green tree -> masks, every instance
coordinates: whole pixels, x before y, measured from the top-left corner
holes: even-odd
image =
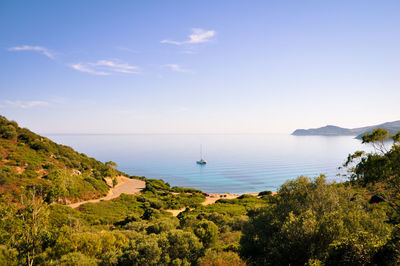
[[[159,248],[158,243],[156,238],[145,237],[134,242],[133,241],[131,246],[128,252],[125,252],[125,261],[124,259],[125,265],[128,261],[129,264],[140,265],[157,265],[161,258],[162,250]]]
[[[18,210],[17,215],[21,225],[15,236],[16,241],[12,244],[19,250],[19,254],[25,261],[27,265],[32,266],[35,262],[36,258],[43,248],[43,242],[48,233],[47,229],[48,219],[48,210],[46,205],[41,198],[36,196],[35,190],[33,190],[28,192],[26,196],[21,196],[21,206]]]
[[[390,138],[389,133],[389,131],[381,128],[377,128],[379,129],[373,129],[371,133],[367,133],[362,136],[362,143],[368,143],[372,145],[376,151],[383,153],[387,152],[387,150],[385,142]]]
[[[371,144],[374,148],[376,152],[368,153],[360,151],[356,152],[348,157],[348,161],[343,165],[348,168],[350,174],[349,178],[352,182],[366,187],[378,197],[389,204],[394,209],[396,213],[400,214],[400,132],[390,138],[388,130],[376,129],[370,134],[365,134],[363,137],[363,143]],[[390,150],[387,146],[392,144]]]
[[[178,259],[184,260],[185,259],[192,263],[196,262],[201,255],[202,250],[203,246],[197,237],[193,233],[180,230],[171,230],[165,234],[169,244],[167,251],[171,260]]]
[[[77,252],[73,252],[62,256],[59,260],[55,261],[52,265],[71,266],[93,266],[98,265],[98,261],[94,258],[89,257],[81,253]]]
[[[178,225],[178,220],[176,219],[163,218],[156,221],[156,222],[148,227],[146,228],[148,234],[153,233],[158,234],[163,232],[167,232],[173,229],[177,229],[176,228]]]
[[[108,161],[104,163],[106,164],[105,165],[112,168],[116,169],[118,167],[117,163],[116,163],[112,161]]]
[[[198,223],[194,230],[195,235],[199,238],[205,248],[208,248],[214,245],[218,238],[218,228],[213,222],[209,221],[200,221],[202,222]]]

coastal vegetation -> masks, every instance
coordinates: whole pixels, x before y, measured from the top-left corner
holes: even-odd
[[[107,177],[113,179],[122,173],[115,169],[115,165],[108,163],[104,164],[82,153],[78,153],[71,148],[67,146],[57,144],[45,137],[36,134],[25,128],[20,128],[15,121],[10,121],[0,115],[0,193],[7,196],[12,201],[19,200],[24,191],[20,188],[26,189],[35,187],[35,190],[46,196],[44,199],[47,203],[57,202],[62,203],[72,202],[100,197],[107,194],[109,187],[103,179]]]
[[[388,131],[381,128],[363,136],[363,142],[377,148],[371,154],[359,151],[349,156],[345,166],[348,171],[348,182],[331,183],[322,175],[314,178],[299,177],[282,185],[276,193],[265,191],[256,196],[245,194],[233,199],[220,198],[213,204],[203,205],[206,198],[202,191],[193,188],[173,187],[161,180],[133,177],[146,181],[146,186],[140,193],[132,195],[123,194],[113,200],[82,204],[76,210],[65,204],[100,197],[110,191],[106,179],[122,175],[111,161],[102,163],[20,127],[14,122],[0,117],[0,265],[248,265],[396,265],[400,263],[400,134],[390,136]],[[175,218],[169,210],[183,210]]]

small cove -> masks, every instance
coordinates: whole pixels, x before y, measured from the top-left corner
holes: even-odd
[[[151,178],[162,179],[174,186],[194,187],[210,193],[232,193],[236,194],[256,192],[266,190],[274,191],[282,184],[301,175],[312,177],[321,174],[325,174],[329,180],[343,180],[336,176],[339,172],[338,168],[345,160],[348,154],[358,150],[368,148],[352,136],[329,137],[317,136],[295,136],[280,134],[215,135],[168,135],[156,134],[142,135],[138,134],[126,135],[83,135],[46,135],[58,143],[71,146],[78,151],[102,161],[112,160],[118,164],[120,170],[131,175],[144,176]],[[209,164],[203,166],[195,163],[199,159],[201,143],[203,147],[203,154]]]

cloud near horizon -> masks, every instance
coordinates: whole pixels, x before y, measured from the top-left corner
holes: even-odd
[[[210,42],[215,35],[216,35],[216,31],[212,30],[206,30],[198,28],[193,28],[188,40],[184,41],[177,41],[165,39],[160,42],[162,43],[177,45],[192,44],[197,44],[201,43]]]
[[[3,102],[4,104],[0,106],[2,108],[8,107],[12,107],[26,109],[39,106],[48,106],[49,104],[49,102],[45,101],[13,101],[7,100]]]
[[[8,51],[35,51],[40,53],[48,57],[49,58],[54,59],[55,55],[46,48],[41,46],[36,46],[25,45],[21,46],[17,46],[9,48],[8,47]]]
[[[135,74],[139,74],[140,72],[140,68],[136,66],[131,65],[124,63],[119,63],[115,61],[109,60],[100,60],[92,64],[91,62],[71,64],[69,66],[76,70],[94,75],[110,75],[113,73]]]
[[[175,72],[183,72],[187,73],[189,72],[193,72],[193,71],[186,69],[183,68],[177,64],[167,64],[163,66],[166,67]]]

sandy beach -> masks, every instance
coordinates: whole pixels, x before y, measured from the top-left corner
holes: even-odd
[[[206,196],[206,200],[201,203],[203,206],[211,204],[214,204],[217,200],[222,199],[234,199],[242,195],[240,194],[221,193],[217,194],[209,194],[209,196]],[[186,210],[186,207],[178,210],[169,209],[165,211],[171,212],[173,216],[177,216],[180,213]],[[255,196],[258,196],[258,193],[245,193],[247,194]]]
[[[67,205],[73,208],[77,208],[83,204],[88,203],[94,203],[98,202],[102,200],[110,200],[119,197],[122,193],[129,194],[134,194],[139,192],[143,189],[145,188],[145,181],[140,180],[136,179],[131,179],[124,176],[117,176],[118,184],[108,192],[108,195],[102,198],[91,200],[79,202]]]

